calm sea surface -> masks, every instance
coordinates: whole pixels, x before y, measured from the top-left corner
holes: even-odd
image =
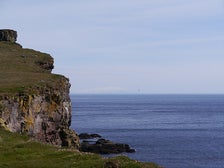
[[[167,168],[224,168],[224,95],[71,95],[73,109],[72,123],[72,127],[79,133],[85,132],[90,133],[99,133],[105,138],[116,142],[127,143],[138,151],[133,154],[124,154],[141,161],[155,162]]]

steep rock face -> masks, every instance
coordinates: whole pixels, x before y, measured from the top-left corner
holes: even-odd
[[[0,41],[5,41],[14,42],[12,43],[16,42],[17,38],[17,32],[13,30],[7,29],[3,29],[1,30],[0,31]]]
[[[35,139],[39,141],[49,143],[54,145],[70,147],[78,149],[79,147],[79,137],[75,132],[69,128],[71,124],[71,103],[69,95],[70,84],[68,79],[61,75],[51,74],[51,70],[53,69],[53,59],[50,55],[33,50],[27,49],[23,49],[22,46],[15,43],[4,42],[0,42],[0,74],[1,78],[0,85],[0,126],[12,132],[16,132],[30,135]],[[0,37],[7,40],[13,42],[10,38],[6,37],[6,32],[3,37],[2,34]]]
[[[79,139],[75,132],[69,129],[71,122],[71,103],[69,95],[69,89],[70,85],[67,78],[63,78],[58,82],[57,87],[51,88],[32,88],[32,91],[29,93],[20,93],[12,95],[8,95],[4,94],[0,96],[0,111],[1,125],[7,128],[13,132],[25,133],[35,138],[36,140],[53,144],[55,145],[72,147],[77,148],[79,147]]]

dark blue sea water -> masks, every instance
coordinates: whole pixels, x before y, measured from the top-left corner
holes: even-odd
[[[109,139],[116,142],[127,143],[138,151],[132,154],[126,154],[132,158],[149,162],[155,162],[167,168],[224,168],[224,95],[71,95],[73,106],[72,127],[79,133],[83,132],[92,133],[99,133],[105,138]]]

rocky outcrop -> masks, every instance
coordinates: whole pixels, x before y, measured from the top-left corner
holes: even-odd
[[[17,34],[14,30],[0,30],[0,40],[12,42],[14,43],[0,42],[0,74],[2,79],[0,82],[0,126],[10,131],[28,135],[39,141],[59,146],[64,146],[79,149],[79,138],[75,131],[70,129],[71,121],[71,103],[69,95],[70,86],[69,79],[61,75],[50,74],[53,67],[53,58],[48,54],[28,49],[24,49],[15,43]]]
[[[39,60],[35,62],[35,63],[41,67],[43,69],[47,71],[51,72],[54,67],[54,62],[53,57],[52,59],[46,60]]]
[[[1,30],[0,31],[0,41],[7,41],[15,43],[17,39],[17,32],[13,30],[7,29],[3,29]]]
[[[81,133],[80,135],[79,133],[79,138],[82,139],[88,139],[101,138],[102,136],[98,134],[91,134],[85,133]]]
[[[131,148],[128,144],[118,143],[113,142],[109,140],[103,139],[101,135],[98,134],[94,134],[83,133],[79,134],[79,137],[82,141],[80,147],[80,151],[87,152],[95,153],[100,154],[117,154],[125,152],[127,153],[131,153],[135,152],[135,150]]]
[[[115,143],[109,140],[104,139],[100,139],[93,143],[91,142],[93,141],[83,141],[81,144],[80,150],[84,152],[89,152],[101,154],[117,154],[125,152],[127,153],[131,153],[135,152],[135,150],[130,148],[131,147],[127,144],[119,143]]]

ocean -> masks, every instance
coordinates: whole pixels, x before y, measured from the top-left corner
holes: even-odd
[[[72,128],[79,133],[97,133],[101,135],[105,138],[115,142],[126,143],[136,150],[136,153],[126,154],[122,154],[130,157],[130,158],[148,162],[154,162],[166,168],[224,168],[224,95],[71,95],[72,105]]]

